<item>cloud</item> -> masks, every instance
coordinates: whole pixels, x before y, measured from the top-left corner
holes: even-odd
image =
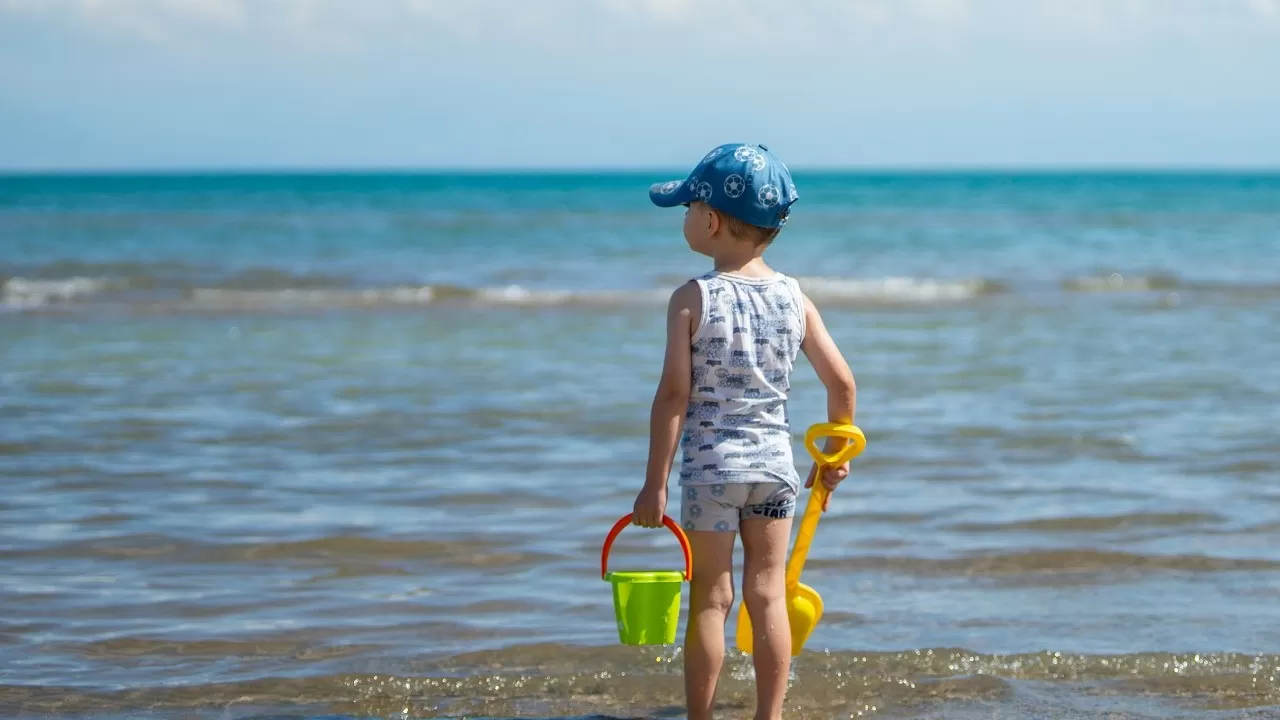
[[[559,0],[555,3],[520,0],[370,0],[355,3],[335,0],[0,0],[0,13],[23,13],[88,25],[96,31],[166,42],[202,41],[202,32],[270,34],[281,41],[299,43],[319,49],[358,49],[414,34],[423,42],[442,37],[479,41],[498,36],[515,37],[541,45],[577,44],[622,33],[652,40],[701,38],[713,46],[731,46],[734,40],[767,41],[784,47],[835,46],[849,42],[873,43],[885,36],[1005,35],[1031,32],[1053,38],[1141,36],[1159,32],[1161,28],[1207,22],[1201,30],[1208,33],[1216,26],[1280,18],[1280,0],[921,0],[791,0],[780,13],[776,3],[759,0]]]
[[[1263,17],[1272,18],[1280,17],[1280,0],[1250,0],[1249,5],[1252,10]]]

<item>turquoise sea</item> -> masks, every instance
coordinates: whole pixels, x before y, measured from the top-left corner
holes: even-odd
[[[0,715],[51,718],[682,717],[679,649],[619,646],[608,585],[599,579],[599,546],[643,479],[650,398],[661,366],[664,299],[677,284],[709,267],[680,238],[681,213],[650,207],[645,190],[674,173],[99,175],[0,176]],[[796,173],[800,204],[768,257],[813,297],[859,379],[859,422],[870,443],[820,525],[804,578],[826,599],[827,614],[795,667],[789,718],[1260,718],[1280,716],[1280,174]],[[679,556],[668,535],[629,529],[618,542],[617,562],[674,568]],[[825,420],[823,391],[807,364],[800,363],[790,406],[798,445],[806,424]],[[731,658],[721,694],[727,718],[751,714],[750,663]]]

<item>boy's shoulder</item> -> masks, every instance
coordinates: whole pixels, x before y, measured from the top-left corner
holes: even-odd
[[[696,298],[700,297],[701,291],[699,285],[699,281],[703,277],[699,277],[691,278],[681,284],[673,289],[670,296],[671,300]]]
[[[696,278],[687,281],[673,290],[668,301],[668,313],[675,313],[686,311],[691,312],[695,318],[700,311],[702,293]]]

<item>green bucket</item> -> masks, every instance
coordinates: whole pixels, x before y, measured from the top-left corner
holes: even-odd
[[[682,584],[691,577],[692,560],[687,538],[679,527],[669,517],[664,517],[664,524],[679,538],[685,557],[686,571],[609,571],[607,566],[609,551],[615,538],[633,519],[628,515],[618,521],[607,537],[602,552],[602,578],[611,583],[615,615],[620,642],[627,645],[661,645],[674,643],[677,635],[682,596]]]
[[[652,645],[671,644],[675,642],[681,609],[683,574],[677,571],[615,571],[607,573],[606,580],[612,583],[614,607],[620,641],[628,645]]]

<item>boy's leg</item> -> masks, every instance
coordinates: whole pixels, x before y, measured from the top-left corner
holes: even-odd
[[[748,508],[740,525],[744,549],[743,600],[751,617],[753,633],[753,658],[757,688],[756,720],[776,720],[780,719],[789,679],[792,646],[785,592],[785,565],[795,503],[795,493],[784,485],[765,502]]]
[[[724,659],[726,620],[734,599],[734,585],[732,575],[732,558],[740,509],[748,496],[744,487],[715,485],[683,488],[681,519],[691,546],[694,566],[690,590],[688,622],[685,635],[684,667],[688,720],[708,720],[712,714],[717,683]]]
[[[720,531],[689,531],[688,536],[695,562],[690,588],[689,622],[685,640],[684,665],[688,720],[706,720],[712,716],[716,687],[724,659],[726,618],[733,602],[732,556],[736,533]]]

